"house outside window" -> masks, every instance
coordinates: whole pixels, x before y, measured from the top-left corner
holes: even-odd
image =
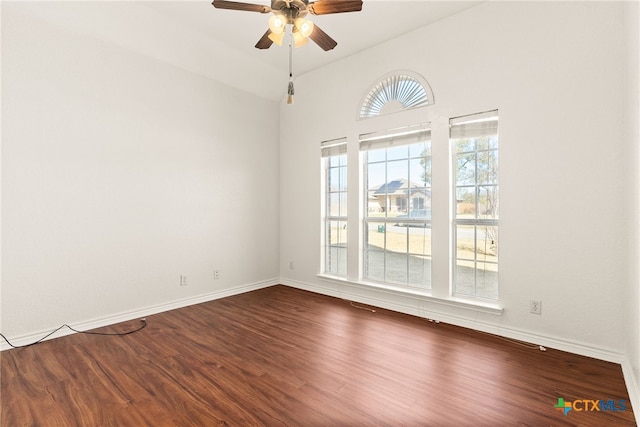
[[[431,288],[431,145],[429,124],[421,124],[400,129],[360,135],[360,149],[363,153],[364,164],[365,206],[363,234],[364,238],[363,279],[426,289]]]
[[[453,154],[454,187],[453,252],[453,291],[455,295],[476,297],[498,300],[498,237],[499,223],[498,148],[498,111],[490,112],[450,119],[450,138]]]

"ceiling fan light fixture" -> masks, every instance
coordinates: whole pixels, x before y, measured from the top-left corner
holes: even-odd
[[[312,33],[314,29],[314,23],[311,21],[303,18],[299,18],[294,21],[295,28],[296,27],[300,33],[304,38],[308,38]]]
[[[294,45],[297,48],[303,46],[308,43],[308,39],[302,35],[300,31],[297,31],[297,28],[294,28],[294,30],[292,33]]]
[[[363,0],[270,0],[270,6],[262,4],[247,3],[235,0],[213,0],[212,5],[218,9],[224,9],[272,14],[269,20],[269,29],[262,36],[254,46],[258,49],[267,49],[275,42],[269,37],[272,33],[276,35],[287,32],[287,25],[291,25],[296,39],[295,47],[302,46],[307,43],[308,37],[323,50],[328,51],[336,47],[338,43],[333,39],[318,26],[312,22],[304,19],[308,14],[317,15],[337,14],[349,12],[362,11]]]
[[[268,22],[269,28],[273,34],[283,34],[285,31],[287,20],[283,15],[275,14],[270,17]]]
[[[271,32],[268,36],[269,39],[277,45],[280,46],[282,46],[282,44],[285,34],[284,32],[278,34],[278,33]]]

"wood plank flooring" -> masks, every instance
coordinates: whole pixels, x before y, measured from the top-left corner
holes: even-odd
[[[486,334],[384,310],[372,312],[356,308],[346,301],[283,286],[272,287],[147,317],[148,326],[140,332],[122,337],[111,337],[77,334],[44,342],[36,346],[0,352],[1,368],[0,422],[2,426],[453,426],[627,426],[636,425],[619,365],[550,349],[544,352]],[[579,404],[565,415],[554,407],[562,396],[568,403],[580,400],[625,400],[625,411],[578,411],[586,406]],[[122,332],[136,328],[141,323],[134,321],[100,329],[104,332]]]

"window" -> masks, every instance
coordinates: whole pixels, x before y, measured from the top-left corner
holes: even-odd
[[[324,273],[341,277],[346,277],[347,242],[347,171],[346,138],[321,142],[321,150],[324,166]]]
[[[453,274],[454,294],[498,300],[498,225],[499,213],[498,170],[498,118],[497,111],[450,119],[450,137],[453,154],[454,188],[454,208],[453,234],[455,244],[453,248],[454,269]]]
[[[385,114],[433,104],[434,100],[433,94],[428,84],[424,78],[417,74],[405,71],[399,74],[395,73],[382,78],[371,87],[362,101],[358,118],[362,119],[374,117]]]
[[[358,143],[360,156],[350,156],[351,165],[347,165],[347,142],[345,138],[322,142],[322,226],[321,275],[347,283],[376,286],[388,285],[386,290],[473,305],[489,312],[501,311],[496,304],[499,300],[499,163],[498,110],[453,118],[433,103],[433,94],[427,82],[419,74],[403,71],[385,76],[372,85],[362,98],[353,132],[359,137],[350,138],[350,152]],[[347,189],[347,167],[351,180]],[[347,195],[351,205],[347,213]]]
[[[422,124],[410,127],[360,136],[360,148],[363,153],[364,165],[364,204],[365,208],[363,233],[364,239],[363,274],[364,279],[427,289],[431,288],[431,145],[429,125]]]

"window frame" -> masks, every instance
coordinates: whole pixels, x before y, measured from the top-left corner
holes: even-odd
[[[362,120],[374,118],[395,112],[398,108],[402,111],[406,111],[417,108],[429,106],[434,104],[435,100],[433,92],[427,80],[420,74],[407,70],[400,70],[388,74],[378,79],[368,90],[361,99],[357,119]],[[391,109],[386,108],[391,104],[397,104]]]
[[[410,212],[416,209],[412,202],[412,196],[416,190],[412,187],[411,162],[419,159],[428,157],[429,177],[431,176],[431,131],[429,122],[420,124],[359,135],[360,144],[362,175],[362,190],[363,208],[361,235],[363,254],[359,269],[363,280],[430,292],[432,275],[431,217],[429,208],[429,217],[422,219],[411,218]],[[384,182],[379,187],[384,188],[385,202],[381,212],[385,212],[383,216],[370,216],[369,201],[373,191],[370,182],[368,170],[370,165],[384,165]],[[407,175],[400,179],[407,181],[401,183],[397,190],[401,192],[406,191],[406,197],[399,196],[392,202],[389,196],[389,185],[395,183],[400,183],[399,177],[387,176],[389,163],[406,162]],[[404,225],[406,228],[404,252],[392,252],[387,245],[390,227],[397,228]],[[390,256],[406,256],[404,271],[398,274],[405,280],[391,280],[387,261]],[[422,253],[412,251],[412,227],[420,227],[426,231],[422,236],[423,248]],[[371,272],[370,255],[382,256],[382,274],[374,276]],[[368,248],[371,232],[384,233],[381,250]],[[389,215],[390,204],[394,205],[396,211],[402,211],[402,206],[406,207],[406,216],[399,225],[398,217]],[[431,200],[431,183],[427,186],[427,182],[420,190],[425,194],[420,203],[423,210],[427,191]],[[428,156],[423,148],[420,154],[412,153],[411,146],[418,144],[428,145]],[[389,160],[389,150],[405,149],[406,147],[406,156],[396,156]],[[411,268],[412,260],[422,259],[422,274]],[[384,151],[384,159],[369,160],[370,152]],[[428,249],[424,246],[428,229],[429,245]],[[420,283],[410,278],[417,277],[423,279]],[[425,265],[428,265],[428,276],[425,272]],[[406,184],[406,189],[401,187]]]
[[[322,272],[327,275],[347,279],[347,258],[348,246],[347,229],[348,214],[347,210],[348,204],[348,172],[347,141],[346,137],[321,142],[322,178],[323,217],[322,238],[323,245],[322,256]],[[338,243],[342,240],[340,233],[341,229],[345,247],[336,249],[336,259],[332,255],[332,223],[337,223]],[[337,189],[333,190],[331,184],[332,170],[337,171],[338,181]],[[338,215],[333,214],[332,197],[337,194],[338,204]],[[332,159],[338,160],[338,165],[331,165]],[[335,259],[336,265],[335,270],[332,263]],[[339,249],[342,249],[343,255],[339,255]]]
[[[489,299],[461,294],[454,294],[453,281],[453,247],[456,243],[452,234],[452,214],[455,210],[452,179],[452,155],[450,133],[450,120],[457,117],[454,111],[429,108],[417,108],[355,122],[353,128],[348,129],[348,175],[349,183],[348,198],[349,208],[347,218],[348,225],[347,276],[337,277],[328,272],[324,272],[325,247],[319,248],[320,255],[317,278],[337,286],[347,286],[344,290],[361,287],[405,297],[414,297],[420,300],[448,306],[456,306],[494,315],[501,315],[503,310],[499,292],[496,299]],[[364,219],[367,208],[367,186],[364,182],[364,153],[360,146],[361,135],[374,135],[388,133],[385,129],[395,129],[406,127],[408,123],[426,123],[430,123],[432,150],[431,156],[432,162],[432,199],[431,284],[430,289],[407,286],[393,282],[386,282],[369,278],[370,274],[365,271],[365,248],[366,236]],[[321,206],[321,226],[322,232],[320,244],[324,246],[325,208],[323,200]]]
[[[451,169],[452,173],[451,188],[452,213],[451,224],[451,294],[456,297],[485,299],[498,302],[500,293],[499,269],[499,146],[498,124],[499,118],[498,109],[486,112],[456,117],[449,120],[449,127],[450,131],[449,140],[451,152]],[[468,155],[472,153],[474,158],[473,177],[473,183],[458,185],[458,154]],[[493,182],[479,182],[478,164],[481,153],[486,153],[488,159],[491,152],[495,153],[494,163],[495,171],[495,177]],[[480,204],[479,190],[484,187],[492,187],[495,191],[495,210],[492,218],[483,218],[480,212]],[[490,266],[495,266],[495,296],[486,292],[481,295],[478,291],[479,275],[481,270],[479,264],[487,265],[487,269],[481,269],[486,273]],[[473,197],[473,218],[462,218],[458,216],[459,204],[458,195],[461,188],[472,189]],[[473,258],[459,256],[459,226],[473,229]],[[467,263],[472,263],[473,277],[472,292],[462,292],[460,288],[462,284],[458,269],[459,263],[463,265]],[[495,137],[494,147],[488,140],[486,147],[479,148],[475,141],[473,150],[458,152],[456,143],[466,138],[471,139],[485,137]],[[485,249],[485,259],[479,259],[478,230],[484,228],[485,247],[488,236],[492,237],[491,244],[495,246],[495,261],[487,258],[488,253]]]

